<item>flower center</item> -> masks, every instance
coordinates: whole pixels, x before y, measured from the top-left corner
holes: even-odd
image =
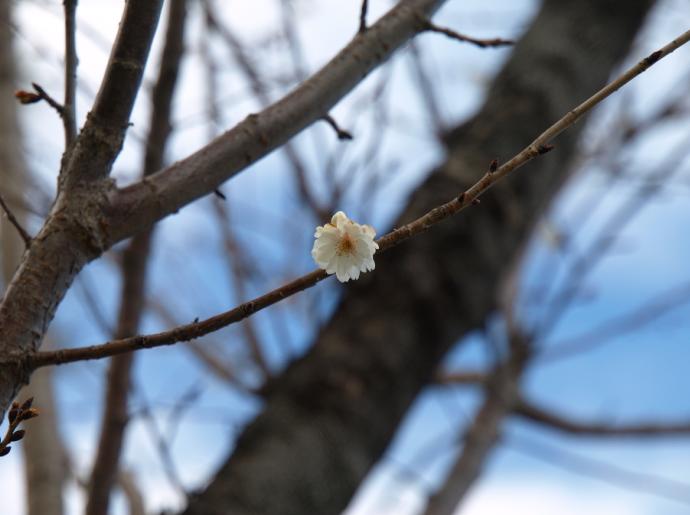
[[[355,250],[355,243],[349,234],[345,233],[338,243],[336,249],[336,253],[340,256],[344,254],[353,254]]]

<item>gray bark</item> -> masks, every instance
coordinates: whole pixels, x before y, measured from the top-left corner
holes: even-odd
[[[496,304],[496,287],[516,256],[541,212],[565,179],[581,125],[559,136],[556,150],[526,166],[516,176],[497,185],[476,208],[441,225],[377,259],[377,271],[348,288],[338,311],[320,334],[313,349],[268,386],[265,409],[241,436],[232,454],[204,491],[191,500],[186,515],[333,514],[343,511],[363,478],[383,453],[403,415],[422,388],[429,382],[437,365],[450,346],[469,331],[481,325]],[[506,160],[572,107],[604,84],[615,64],[623,57],[653,1],[548,0],[490,89],[485,105],[473,119],[447,135],[448,158],[413,195],[399,222],[410,220],[462,191],[484,173],[493,157]]]

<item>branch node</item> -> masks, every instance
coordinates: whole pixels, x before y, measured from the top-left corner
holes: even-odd
[[[537,151],[538,154],[541,155],[545,154],[549,152],[555,148],[555,146],[550,144],[542,144],[538,146]]]
[[[498,169],[499,162],[497,158],[492,160],[489,166],[489,173],[492,174]]]

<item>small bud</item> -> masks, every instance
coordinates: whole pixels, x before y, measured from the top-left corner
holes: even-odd
[[[644,59],[646,66],[650,66],[655,63],[662,57],[662,53],[664,53],[660,50],[657,50]]]
[[[21,406],[21,409],[22,411],[30,409],[32,406],[34,398],[33,397],[29,397]]]
[[[21,420],[24,421],[29,420],[38,416],[39,414],[38,410],[35,408],[31,408],[21,413]]]
[[[25,430],[18,430],[13,433],[10,439],[13,442],[20,441],[25,435]]]
[[[465,192],[463,192],[457,197],[457,201],[461,204],[464,204],[465,198]]]
[[[15,98],[21,103],[25,105],[40,102],[42,98],[41,96],[35,93],[30,92],[23,90],[19,90],[14,93]]]
[[[0,457],[5,456],[5,455],[9,454],[10,450],[11,450],[11,446],[8,446],[3,449],[0,450]]]
[[[16,419],[20,411],[19,411],[18,407],[16,408],[13,407],[9,412],[8,415],[8,421],[11,425]]]
[[[472,201],[472,205],[479,205],[481,202],[482,201],[478,198],[474,198]]]
[[[498,159],[493,159],[490,164],[489,169],[489,173],[493,173],[497,170],[498,166]]]
[[[546,154],[555,148],[554,145],[546,144],[542,145],[539,145],[538,149],[537,150],[540,155]]]

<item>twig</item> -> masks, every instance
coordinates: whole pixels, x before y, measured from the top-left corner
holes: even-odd
[[[690,133],[675,147],[674,151],[669,153],[661,164],[649,175],[649,179],[655,185],[641,184],[609,217],[605,224],[591,243],[572,263],[566,272],[560,288],[548,299],[546,312],[541,318],[535,331],[542,343],[552,332],[561,320],[563,315],[576,299],[581,290],[585,278],[604,257],[617,241],[626,226],[630,224],[635,217],[640,215],[648,200],[661,189],[661,185],[667,183],[674,174],[678,174],[683,169],[677,165],[685,158],[690,144]]]
[[[32,238],[23,228],[4,200],[0,194],[0,205],[5,213],[9,221],[15,228],[24,242],[26,247],[29,247],[31,244]]]
[[[271,101],[265,84],[257,68],[251,60],[242,43],[228,27],[220,23],[214,13],[209,1],[204,1],[204,7],[205,19],[208,27],[224,39],[240,69],[244,74],[250,85],[252,92],[263,108],[268,106]],[[318,219],[328,219],[328,214],[321,206],[311,189],[305,164],[293,142],[288,141],[283,148],[296,180],[301,197]]]
[[[674,423],[642,422],[625,424],[614,424],[599,422],[583,422],[554,413],[521,399],[514,408],[513,413],[525,419],[556,430],[574,435],[584,436],[613,437],[686,436],[690,435],[690,421],[686,421]]]
[[[509,448],[554,466],[560,467],[576,474],[595,479],[638,493],[642,492],[690,505],[690,484],[650,474],[628,470],[616,465],[587,457],[534,440],[523,438],[513,434],[505,440]]]
[[[31,407],[33,402],[33,398],[29,398],[24,403],[20,405],[16,402],[13,403],[8,413],[8,426],[5,434],[0,443],[0,457],[7,455],[11,449],[10,443],[21,440],[25,435],[25,431],[17,429],[21,423],[36,417],[39,413],[37,409]]]
[[[379,252],[383,252],[416,235],[426,231],[432,226],[476,203],[478,197],[501,179],[533,159],[550,151],[554,148],[549,142],[606,98],[661,59],[690,40],[689,30],[662,48],[639,62],[564,116],[551,126],[519,153],[494,171],[488,171],[471,187],[452,200],[433,209],[419,218],[391,232],[377,240]],[[105,357],[135,350],[173,344],[182,341],[187,341],[212,332],[243,319],[265,308],[314,285],[327,277],[324,270],[315,270],[276,289],[230,310],[199,322],[189,324],[156,334],[135,336],[88,347],[64,349],[27,355],[26,359],[30,368]]]
[[[473,44],[481,48],[493,47],[510,46],[514,44],[513,40],[499,38],[483,39],[476,38],[461,34],[449,28],[442,27],[438,26],[427,20],[424,20],[424,30],[427,31],[443,34],[452,39]]]
[[[78,60],[76,50],[76,9],[78,0],[64,0],[63,4],[64,8],[65,26],[65,66],[64,99],[62,117],[65,135],[65,144],[66,150],[69,149],[76,138],[77,133],[76,126],[76,99],[77,72]]]
[[[240,301],[247,298],[245,283],[248,279],[248,275],[245,264],[247,259],[232,230],[228,206],[222,202],[214,202],[213,205],[225,250],[224,254],[228,263],[231,279],[231,285],[236,301]],[[248,318],[241,321],[241,329],[248,347],[253,362],[259,369],[264,380],[270,378],[273,374],[266,356],[266,345],[262,343],[261,339],[252,319]]]
[[[58,102],[44,90],[41,86],[34,82],[32,82],[32,86],[37,93],[39,97],[48,103],[51,107],[57,111],[60,117],[64,119],[65,115],[65,109],[63,105]]]
[[[358,33],[362,33],[366,31],[367,27],[366,20],[368,8],[368,0],[362,0],[362,5],[361,5],[359,25]]]
[[[330,114],[326,114],[326,115],[322,117],[322,120],[328,123],[334,130],[339,140],[353,140],[353,135],[349,132],[343,129],[338,125],[336,121]]]
[[[690,301],[690,283],[685,283],[673,287],[622,315],[608,320],[578,335],[571,337],[566,340],[543,346],[543,350],[536,358],[540,360],[549,361],[561,359],[580,354],[598,346],[610,338],[622,335],[649,324],[657,320],[671,311],[682,306]]]

